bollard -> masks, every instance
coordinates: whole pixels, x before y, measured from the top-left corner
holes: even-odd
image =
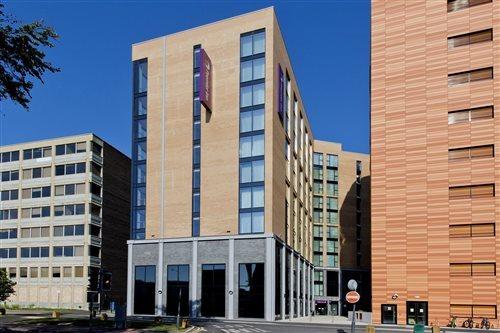
[[[440,327],[437,325],[433,325],[432,328],[432,333],[440,333]]]
[[[59,319],[61,314],[60,311],[53,311],[52,314],[52,318],[54,318]]]
[[[425,327],[424,325],[420,324],[415,324],[413,328],[413,333],[424,333]]]
[[[367,325],[366,328],[366,333],[375,333],[376,331],[374,326],[372,325]]]

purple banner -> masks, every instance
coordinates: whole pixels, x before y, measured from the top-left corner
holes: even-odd
[[[200,74],[199,85],[198,87],[200,103],[205,106],[208,111],[212,111],[212,64],[210,59],[204,49],[200,49]]]
[[[278,90],[279,88],[278,97],[278,113],[281,120],[282,122],[284,118],[284,91],[285,87],[284,78],[284,74],[281,68],[282,67],[278,65],[278,75],[279,81]]]

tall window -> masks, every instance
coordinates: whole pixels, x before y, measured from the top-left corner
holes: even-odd
[[[133,67],[134,85],[133,89],[134,93],[133,107],[132,160],[132,227],[131,225],[132,232],[131,239],[145,239],[146,206],[146,174],[147,146],[147,78],[148,66],[147,59],[143,59],[135,61]]]
[[[200,184],[201,170],[200,166],[201,162],[201,104],[199,99],[198,82],[200,74],[201,50],[201,45],[195,45],[193,51],[193,128],[193,151],[192,174],[192,236],[196,237],[200,236]]]
[[[241,35],[240,46],[241,50],[240,75],[240,147],[239,154],[240,166],[239,217],[239,233],[243,234],[264,232],[264,141],[265,107],[265,30],[259,30]]]
[[[156,270],[156,266],[151,265],[149,266],[136,266],[135,269],[134,300],[134,314],[155,314],[155,296]]]
[[[250,264],[239,264],[239,296],[238,313],[241,318],[264,318],[264,263],[252,263]]]
[[[201,311],[202,316],[207,317],[225,317],[225,297],[226,293],[225,280],[225,264],[204,264],[202,267],[202,288]]]
[[[189,265],[167,265],[167,315],[178,315],[179,310],[181,316],[189,316]]]

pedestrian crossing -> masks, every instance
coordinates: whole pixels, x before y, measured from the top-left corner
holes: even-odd
[[[269,333],[272,331],[268,331],[261,328],[256,327],[250,324],[241,324],[237,323],[239,324],[214,324],[209,326],[207,331],[202,329],[202,331],[214,332],[231,333]]]

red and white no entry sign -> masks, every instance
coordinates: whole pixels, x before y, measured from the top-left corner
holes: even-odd
[[[358,302],[360,298],[360,294],[358,292],[354,291],[349,291],[346,295],[346,301],[349,303],[353,304]]]

